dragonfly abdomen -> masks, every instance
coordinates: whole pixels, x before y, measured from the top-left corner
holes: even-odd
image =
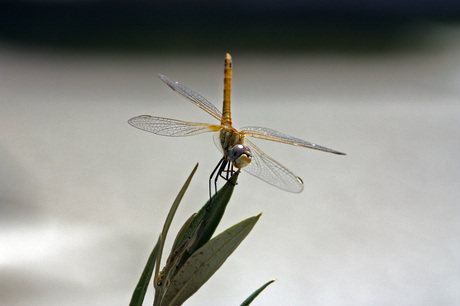
[[[232,60],[230,54],[227,53],[225,60],[224,81],[224,96],[222,114],[223,119],[221,123],[223,125],[227,125],[231,126],[232,124],[231,113],[231,96],[232,74]]]

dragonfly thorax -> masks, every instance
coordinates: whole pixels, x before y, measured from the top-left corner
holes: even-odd
[[[248,147],[241,144],[237,144],[230,149],[228,153],[228,159],[232,162],[233,166],[238,167],[236,168],[241,168],[246,166],[251,162],[252,156],[251,150]]]

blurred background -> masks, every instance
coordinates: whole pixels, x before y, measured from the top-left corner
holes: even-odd
[[[197,161],[201,163],[174,221],[169,238],[173,238],[181,224],[204,204],[208,196],[208,176],[220,158],[210,134],[184,138],[161,137],[132,128],[126,121],[133,116],[146,114],[214,124],[214,119],[169,89],[156,75],[162,73],[190,87],[221,108],[223,81],[223,63],[226,51],[233,55],[233,120],[236,127],[252,125],[269,127],[349,154],[340,156],[260,141],[255,144],[303,178],[306,187],[302,194],[290,194],[243,173],[218,231],[263,211],[259,224],[222,267],[186,304],[191,305],[233,305],[241,303],[251,292],[270,279],[278,279],[255,300],[255,305],[460,305],[460,212],[458,207],[460,172],[460,3],[456,1],[280,1],[236,1],[228,4],[211,1],[55,1],[3,1],[0,5],[0,305],[127,305],[174,198]],[[154,297],[151,289],[144,304],[149,305]]]

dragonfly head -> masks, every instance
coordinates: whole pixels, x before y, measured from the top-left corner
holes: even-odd
[[[251,150],[248,147],[241,144],[236,144],[238,145],[233,146],[229,151],[228,157],[235,167],[240,168],[242,168],[246,166],[251,162],[252,156]]]

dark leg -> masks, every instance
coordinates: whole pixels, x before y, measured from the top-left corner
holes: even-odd
[[[217,173],[214,180],[215,193],[217,193],[217,183],[219,176],[225,179],[222,175],[222,173],[223,171],[224,173],[225,169],[229,163],[229,161],[224,158],[223,158],[221,162],[221,164]]]
[[[227,169],[222,169],[222,172],[220,173],[220,177],[226,181],[228,181],[233,174],[235,173],[233,165],[231,162],[228,162],[226,168]],[[225,176],[222,174],[225,173]]]
[[[229,163],[229,166],[227,170],[226,180],[228,181],[233,174],[235,173],[233,165],[233,163]]]
[[[212,181],[215,174],[214,185],[215,189],[215,193],[217,193],[217,181],[219,177],[220,176],[225,179],[222,175],[222,173],[229,162],[228,161],[224,156],[218,163],[214,170],[212,172],[209,179],[209,195],[210,199],[209,204],[211,203],[212,199]]]

